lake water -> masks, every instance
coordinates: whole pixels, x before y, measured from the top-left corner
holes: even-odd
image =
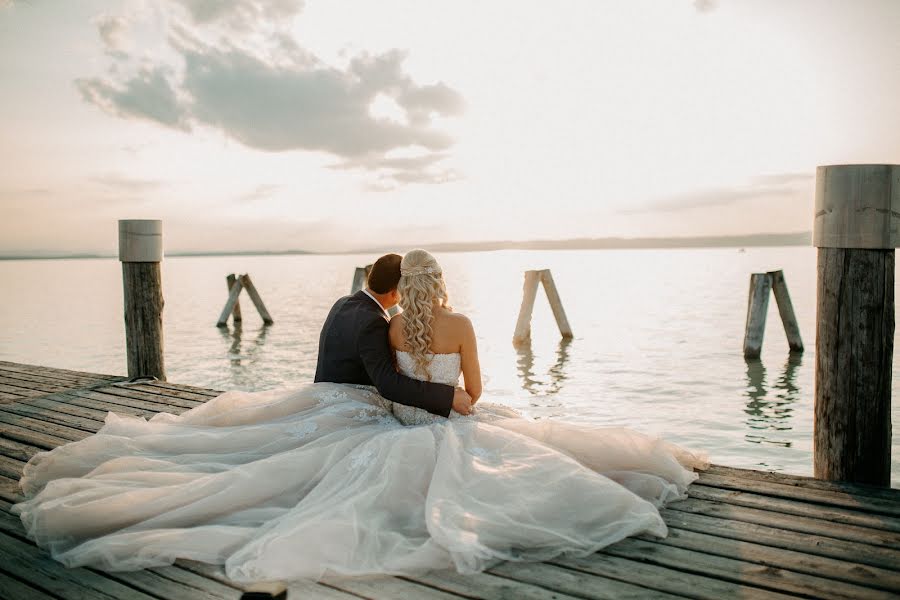
[[[485,382],[484,398],[510,404],[537,418],[555,418],[605,425],[624,425],[709,452],[715,462],[742,467],[771,469],[798,474],[812,474],[812,451],[816,259],[815,248],[786,248],[568,251],[512,251],[439,254],[455,310],[469,315],[476,328]],[[376,257],[350,255],[173,257],[163,263],[166,366],[170,381],[220,389],[260,390],[308,382],[314,375],[319,328],[334,299],[349,292],[353,270]],[[64,368],[119,374],[126,373],[120,264],[115,259],[0,261],[0,359]],[[791,358],[773,298],[770,304],[762,360],[749,363],[742,358],[742,346],[749,273],[783,268],[807,351]],[[522,294],[523,270],[550,267],[576,338],[562,344],[543,291],[535,305],[531,348],[517,350],[511,342]],[[246,295],[242,295],[243,327],[220,329],[214,325],[227,297],[225,274],[249,272],[276,323],[265,328]],[[894,438],[893,486],[900,486],[900,444]],[[893,419],[896,424],[900,410],[894,402]],[[892,389],[900,390],[896,373]]]

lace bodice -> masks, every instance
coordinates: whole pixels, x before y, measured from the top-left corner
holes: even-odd
[[[446,354],[432,354],[429,369],[432,382],[456,386],[459,379],[461,368],[461,355],[457,353],[448,353]],[[400,372],[409,377],[420,380],[424,379],[416,371],[414,358],[409,352],[397,351],[397,361]]]
[[[430,354],[431,360],[429,367],[432,382],[455,386],[458,385],[461,369],[461,355],[457,353],[447,353],[443,354]],[[517,411],[502,405],[483,402],[479,402],[472,417],[464,417],[452,410],[449,419],[473,418],[481,422],[486,422],[519,416]],[[404,425],[426,425],[441,421],[443,417],[434,415],[425,410],[396,403],[391,403],[393,415]],[[402,351],[396,351],[397,363],[400,372],[409,377],[422,380],[421,376],[416,373],[414,359],[409,353]]]

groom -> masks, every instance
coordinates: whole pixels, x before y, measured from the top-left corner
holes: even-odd
[[[465,416],[471,412],[471,398],[465,390],[446,385],[416,380],[398,373],[394,366],[392,352],[388,340],[389,317],[386,311],[397,304],[400,297],[397,288],[400,277],[400,265],[402,257],[396,254],[388,254],[376,260],[367,277],[367,287],[353,295],[340,298],[329,312],[320,335],[317,367],[314,381],[374,385],[382,396],[391,401],[420,408],[437,415],[448,417],[451,409]]]

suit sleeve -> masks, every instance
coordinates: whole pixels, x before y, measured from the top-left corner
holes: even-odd
[[[416,380],[405,376],[395,370],[388,341],[388,323],[379,316],[375,316],[362,325],[357,342],[358,353],[369,376],[381,395],[394,402],[424,409],[431,413],[446,417],[450,415],[454,392],[453,386]]]

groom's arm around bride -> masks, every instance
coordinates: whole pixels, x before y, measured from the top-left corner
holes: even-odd
[[[404,376],[395,369],[388,339],[388,317],[385,310],[398,303],[399,297],[396,289],[400,276],[400,255],[388,254],[375,262],[369,274],[366,289],[340,299],[332,307],[321,331],[315,381],[374,385],[380,394],[391,401],[424,409],[434,414],[448,417],[452,408],[465,415],[470,412],[471,399],[465,391],[451,386],[417,380]]]

